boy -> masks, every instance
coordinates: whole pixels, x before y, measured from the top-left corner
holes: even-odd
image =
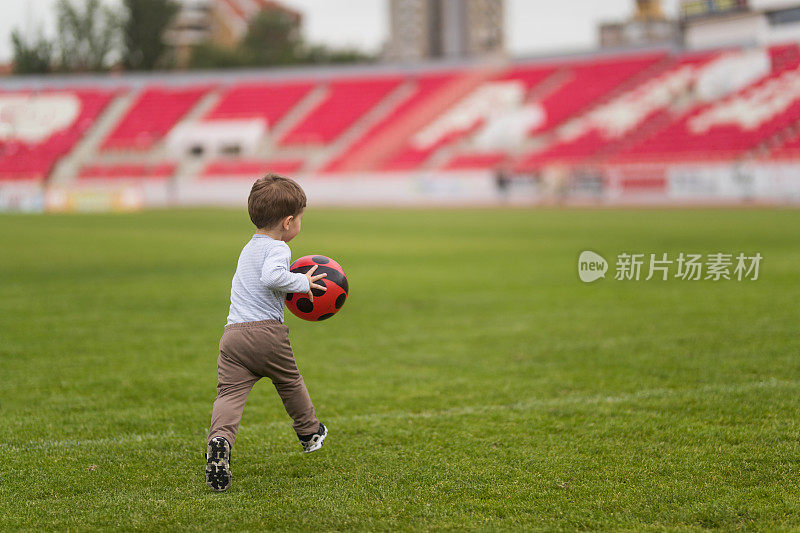
[[[316,418],[315,411],[302,377],[298,371],[288,337],[288,327],[283,324],[285,293],[306,293],[313,302],[311,289],[326,290],[323,284],[314,283],[326,275],[314,275],[315,266],[305,274],[289,272],[290,250],[287,243],[299,233],[307,198],[298,184],[290,179],[270,173],[253,184],[248,200],[248,213],[257,230],[241,252],[232,284],[230,310],[219,347],[217,397],[214,403],[207,443],[206,483],[215,491],[226,491],[231,485],[230,456],[247,396],[255,383],[262,377],[270,377],[282,400],[305,452],[312,452],[322,447],[328,429]]]

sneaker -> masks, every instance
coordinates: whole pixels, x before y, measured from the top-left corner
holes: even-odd
[[[207,444],[206,461],[206,484],[213,490],[218,492],[225,491],[230,487],[232,476],[230,468],[231,447],[228,441],[223,437],[215,437]]]
[[[328,432],[326,427],[320,422],[318,432],[308,435],[298,436],[303,447],[305,453],[309,453],[317,450],[321,448]]]

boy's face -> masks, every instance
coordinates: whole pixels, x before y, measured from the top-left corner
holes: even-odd
[[[285,242],[288,242],[296,236],[300,231],[302,222],[302,218],[305,212],[305,208],[304,207],[297,216],[290,219],[285,219],[284,224],[284,235],[282,240]]]

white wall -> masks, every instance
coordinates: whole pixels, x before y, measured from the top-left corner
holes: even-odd
[[[769,205],[800,205],[800,162],[751,162],[744,164],[682,164],[670,165],[648,164],[611,166],[599,169],[605,186],[584,188],[568,179],[568,168],[550,169],[538,181],[524,175],[514,179],[505,191],[498,190],[492,172],[459,172],[351,174],[299,177],[298,181],[306,191],[310,205],[353,207],[497,206],[510,205],[530,206],[555,204],[574,205],[735,205],[755,203]],[[113,211],[155,207],[224,206],[244,209],[253,179],[194,179],[177,183],[156,182],[124,185],[113,181],[45,189],[37,184],[0,183],[0,211]],[[632,178],[638,185],[625,184]]]
[[[749,0],[749,5],[751,9],[759,11],[770,10],[785,9],[795,7],[800,7],[800,2],[797,0]]]
[[[749,13],[725,18],[700,20],[689,23],[685,33],[685,41],[688,48],[698,49],[743,44],[753,44],[767,42],[767,38],[770,32],[770,28],[766,16],[758,13]]]

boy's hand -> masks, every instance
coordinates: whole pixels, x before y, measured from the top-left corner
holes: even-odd
[[[314,282],[328,275],[325,273],[316,276],[312,276],[313,272],[318,268],[318,265],[315,265],[305,274],[309,281],[309,285],[310,289],[308,293],[309,300],[313,302],[314,297],[311,289],[318,289],[324,291],[328,289],[323,285],[319,285]]]

